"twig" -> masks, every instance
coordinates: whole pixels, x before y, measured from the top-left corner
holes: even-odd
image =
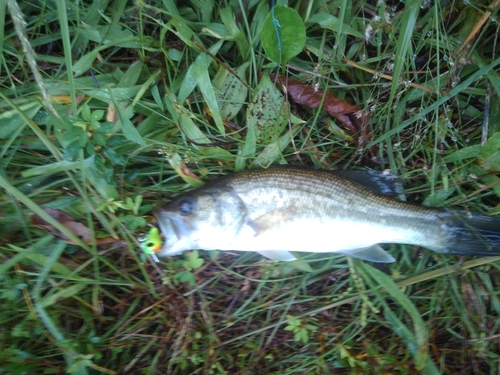
[[[394,79],[393,76],[379,72],[375,70],[359,65],[353,61],[345,58],[345,62],[349,65],[354,67],[372,74],[375,76],[379,76],[383,78],[391,81]],[[425,91],[429,93],[436,93],[436,90],[433,89],[429,87],[414,83],[410,82],[405,82],[401,84],[406,84],[409,86]]]
[[[458,54],[462,53],[470,42],[476,37],[476,35],[491,15],[493,10],[500,4],[500,0],[494,0],[487,11],[486,11],[474,27],[457,51]]]

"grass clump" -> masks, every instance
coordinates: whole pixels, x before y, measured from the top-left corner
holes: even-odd
[[[497,48],[499,1],[449,2],[419,0],[399,1],[278,1],[273,11],[268,1],[198,1],[20,2],[0,1],[1,62],[0,67],[0,213],[0,368],[4,374],[155,374],[220,374],[441,373],[494,374],[498,372],[499,258],[460,259],[406,246],[391,246],[391,253],[399,260],[384,270],[336,255],[308,255],[312,273],[246,253],[209,254],[203,251],[154,263],[142,253],[138,239],[149,230],[150,210],[166,199],[224,173],[277,163],[348,169],[358,168],[391,169],[407,184],[405,200],[433,206],[458,206],[484,213],[495,213],[499,206],[499,85]],[[330,94],[362,109],[358,120],[330,111]],[[316,96],[307,102],[293,94],[294,89],[307,89]],[[56,219],[48,209],[67,214]],[[290,79],[283,85],[277,74]],[[361,125],[363,133],[352,133]]]

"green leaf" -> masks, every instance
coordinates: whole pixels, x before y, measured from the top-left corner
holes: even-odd
[[[49,176],[63,171],[80,169],[78,168],[82,167],[80,162],[75,162],[63,160],[63,161],[53,163],[35,167],[22,172],[22,177],[30,177],[40,175],[44,175]]]
[[[99,128],[95,130],[100,133],[108,133],[113,129],[114,125],[113,123],[107,122],[102,122],[101,124],[100,122]],[[94,112],[98,112],[100,111],[96,111]]]
[[[364,35],[352,27],[346,24],[341,22],[338,18],[330,14],[324,12],[320,12],[310,17],[307,21],[309,23],[316,23],[323,28],[325,28],[337,32],[340,30],[343,34],[349,34],[358,38],[364,39]]]
[[[184,102],[192,92],[198,83],[197,74],[199,75],[199,71],[205,69],[207,71],[212,61],[211,57],[205,53],[201,53],[196,59],[194,63],[190,65],[187,72],[183,79],[182,83],[179,89],[178,100],[181,103],[185,103]],[[222,40],[212,46],[209,50],[210,54],[216,55],[222,44]]]
[[[229,35],[226,36],[225,39],[235,41],[239,52],[243,57],[246,61],[251,50],[245,33],[240,30],[236,22],[236,18],[234,14],[231,5],[220,10],[220,16],[223,23]]]
[[[81,22],[81,26],[78,30],[79,33],[84,37],[91,41],[100,43],[101,42],[102,42],[101,30],[97,28],[87,24],[83,22]]]
[[[237,160],[235,169],[238,171],[244,169],[246,165],[246,159],[255,157],[257,143],[275,144],[288,122],[288,112],[286,103],[281,93],[271,81],[268,75],[264,74],[254,91],[252,99],[247,108],[246,114],[247,132],[245,141],[240,150]],[[285,135],[288,140],[287,145],[290,140],[289,131]],[[275,149],[273,149],[273,156],[276,156]],[[278,142],[278,148],[282,143]],[[281,149],[277,151],[279,155]]]
[[[246,115],[248,130],[253,127],[255,132],[258,143],[264,143],[268,144],[277,140],[288,123],[288,107],[281,93],[272,82],[268,75],[264,74],[254,92],[252,101],[248,106]]]
[[[197,269],[203,265],[204,261],[204,259],[199,258],[199,254],[197,250],[193,250],[188,254],[187,261],[187,265],[188,265],[190,269]]]
[[[291,131],[286,132],[276,141],[272,143],[267,145],[261,153],[256,157],[251,166],[255,168],[264,166],[266,167],[274,163],[278,159],[282,156],[282,150],[290,143],[292,138],[300,131],[301,127],[297,125],[292,127]]]
[[[75,141],[69,144],[64,147],[64,152],[63,156],[64,160],[70,161],[74,161],[79,159],[79,155],[80,151],[82,148],[78,140]]]
[[[82,74],[88,72],[88,71],[92,66],[98,54],[98,50],[95,49],[90,52],[84,55],[74,64],[73,65],[72,69],[75,77],[77,77]]]
[[[134,86],[137,82],[141,73],[143,66],[143,65],[142,61],[137,61],[133,63],[129,66],[129,67],[125,73],[121,78],[117,86],[120,87],[129,87]]]
[[[101,121],[104,116],[105,113],[104,110],[96,110],[92,112],[90,120],[96,122]]]
[[[102,163],[96,162],[95,156],[92,156],[84,161],[85,171],[87,178],[97,191],[104,200],[119,199],[119,194],[115,187],[110,185],[107,181],[106,174],[109,171],[104,171]]]
[[[48,261],[48,257],[38,252],[41,249],[46,248],[51,241],[53,241],[53,235],[48,236],[43,238],[28,248],[21,248],[13,245],[9,245],[10,248],[18,253],[17,255],[0,265],[0,274],[3,274],[6,270],[22,260],[27,259],[43,267]],[[77,274],[71,269],[59,262],[54,262],[51,267],[51,271],[71,280],[75,280],[91,282],[94,280],[82,277]],[[43,211],[42,212],[50,217],[50,216]]]
[[[41,302],[42,307],[46,308],[54,304],[63,299],[71,297],[80,293],[88,284],[78,283],[80,284],[75,284],[66,288],[61,289],[54,293],[49,295],[42,298],[40,302]]]
[[[143,227],[147,225],[147,223],[145,219],[141,217],[137,217],[133,215],[123,215],[125,216],[120,216],[120,221],[123,222],[130,231],[135,231],[139,227]]]
[[[26,121],[20,116],[16,110],[11,110],[0,113],[0,139],[4,139],[8,138],[17,130],[24,128]],[[24,114],[30,118],[33,118],[38,111],[40,110],[41,106],[38,102],[34,100],[24,105],[20,105],[20,109],[24,112]]]
[[[194,286],[196,284],[196,280],[192,272],[186,270],[177,273],[174,275],[175,279],[176,279],[181,282],[187,282],[190,286]]]
[[[402,338],[406,340],[407,347],[414,357],[416,367],[419,369],[429,366],[433,368],[435,367],[428,353],[428,335],[427,328],[418,310],[404,292],[399,288],[391,277],[365,263],[359,262],[359,268],[365,279],[368,282],[373,284],[367,276],[369,275],[379,285],[410,315],[414,326],[414,333],[410,332],[410,336],[406,330],[396,331]],[[390,308],[384,300],[382,296],[380,296],[386,306],[388,311]]]
[[[500,171],[500,132],[496,132],[498,133],[494,133],[482,147],[479,153],[479,163],[484,170],[489,171]]]
[[[304,329],[301,330],[302,335],[301,339],[303,343],[303,344],[307,344],[309,340],[309,334],[308,330]]]
[[[84,120],[89,121],[91,120],[91,112],[90,108],[87,103],[86,103],[82,105],[81,110],[81,114]]]
[[[236,161],[236,171],[240,171],[246,168],[246,162],[247,158],[254,157],[256,150],[256,134],[255,125],[253,124],[247,126],[247,133],[242,148],[241,148]]]
[[[268,57],[273,61],[285,65],[290,59],[303,51],[306,41],[305,27],[301,17],[294,9],[279,5],[274,6],[274,16],[275,20],[273,20],[273,12],[270,12],[268,16],[264,22],[261,34],[262,45]],[[279,41],[277,33],[279,34]]]
[[[120,154],[119,154],[111,147],[105,147],[101,150],[107,158],[115,165],[125,166],[126,164],[126,160],[124,156]]]
[[[296,317],[291,315],[286,315],[287,321],[290,327],[294,327],[296,328],[301,326],[301,321],[300,319]]]
[[[101,146],[107,145],[106,144],[106,138],[103,134],[99,133],[94,133],[92,138],[95,143]]]
[[[120,104],[113,100],[119,119],[122,129],[123,133],[128,140],[135,142],[145,147],[146,143],[130,120],[133,115],[133,108],[130,106],[123,110]]]
[[[95,150],[95,146],[93,142],[88,142],[85,147],[85,151],[87,155],[94,155],[96,153]]]
[[[472,165],[470,169],[471,169],[471,172],[479,177],[482,183],[487,184],[493,187],[493,189],[498,197],[500,197],[500,178],[495,175],[492,175],[482,168],[476,165]]]
[[[86,143],[85,139],[89,139],[86,134],[81,128],[71,125],[67,125],[66,129],[60,128],[55,132],[56,137],[60,143],[64,148],[73,143],[73,142],[77,142],[81,149]]]
[[[286,263],[290,266],[296,269],[301,270],[307,272],[313,272],[313,270],[309,264],[309,263],[303,260],[293,260],[295,261],[288,262]]]
[[[479,155],[481,150],[481,146],[478,144],[479,145],[475,145],[459,149],[443,157],[443,162],[446,163],[451,163],[459,161],[465,161],[466,159],[475,158]]]
[[[209,62],[208,62],[204,53],[201,53],[192,66],[192,74],[198,86],[209,109],[220,134],[225,136],[225,130],[215,93],[208,71]]]
[[[222,118],[230,120],[238,114],[245,103],[248,93],[248,89],[240,80],[244,80],[246,70],[250,63],[246,63],[237,68],[235,72],[240,79],[239,79],[232,74],[225,68],[221,66],[214,80],[214,84],[219,90],[217,94],[217,100],[220,112]]]
[[[112,28],[108,26],[98,26],[94,27],[85,23],[81,23],[82,27],[78,29],[79,33],[90,40],[105,45],[113,46],[111,45],[127,48],[142,48],[143,46],[137,37],[136,39],[130,30],[119,26]]]

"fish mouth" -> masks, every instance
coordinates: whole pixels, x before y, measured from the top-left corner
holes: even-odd
[[[172,256],[181,254],[184,250],[191,249],[187,244],[188,240],[188,229],[185,222],[180,219],[173,217],[166,212],[160,209],[153,211],[153,215],[156,217],[158,225],[164,237],[164,244],[161,249],[157,253],[158,256]]]

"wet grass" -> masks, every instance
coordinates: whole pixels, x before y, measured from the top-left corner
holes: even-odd
[[[499,1],[456,2],[428,1],[290,1],[289,5],[305,23],[305,46],[293,54],[285,44],[278,62],[268,58],[274,53],[261,45],[278,30],[283,37],[291,28],[284,22],[263,27],[271,12],[269,1],[138,1],[50,2],[26,3],[0,0],[0,57],[0,199],[0,368],[4,374],[332,374],[497,374],[499,370],[499,259],[447,256],[411,246],[387,246],[398,262],[379,268],[337,255],[306,255],[314,272],[307,272],[248,253],[192,253],[155,263],[141,251],[137,239],[147,232],[153,206],[218,175],[246,168],[281,163],[329,168],[392,170],[406,184],[404,199],[432,206],[448,206],[491,214],[498,212],[500,190],[499,81],[497,49]],[[267,127],[261,128],[254,108],[261,74],[278,72],[331,93],[371,113],[369,140],[363,143],[323,110],[286,102],[278,89],[259,97]],[[80,229],[51,217],[44,208],[60,209],[73,217]],[[34,213],[50,223],[52,233],[32,223]]]

